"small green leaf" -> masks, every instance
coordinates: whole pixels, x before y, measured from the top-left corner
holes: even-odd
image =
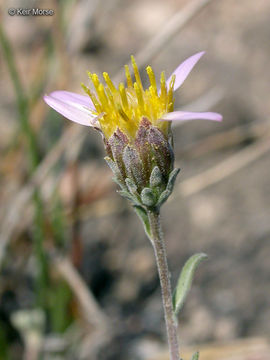
[[[104,158],[110,168],[115,176],[112,179],[113,181],[121,187],[121,189],[126,190],[126,185],[123,181],[122,176],[115,162],[109,157],[106,157]]]
[[[167,200],[171,194],[173,190],[174,184],[177,176],[180,171],[180,169],[176,168],[170,174],[166,188],[161,194],[158,200],[157,207],[161,207]]]
[[[155,166],[152,171],[150,177],[150,187],[154,187],[162,185],[164,181],[162,174],[158,166]]]
[[[108,165],[116,176],[117,175],[119,174],[119,170],[116,164],[111,158],[107,156],[107,157],[104,158]]]
[[[126,177],[125,182],[130,193],[134,194],[137,193],[137,187],[133,180],[129,179],[131,178],[127,178]]]
[[[125,198],[133,202],[134,202],[134,198],[133,197],[128,191],[122,190],[117,190],[118,193]]]
[[[112,180],[118,185],[119,185],[120,188],[124,191],[126,191],[126,188],[124,184],[115,176],[111,178],[113,179]]]
[[[157,206],[158,207],[159,207],[164,203],[165,203],[171,194],[171,191],[167,190],[164,190],[161,194],[158,201]]]
[[[180,170],[179,168],[176,168],[170,173],[169,177],[167,187],[166,189],[171,192],[172,192],[175,182],[176,179],[178,174],[179,174]]]
[[[199,360],[199,352],[195,352],[192,356],[191,360]]]
[[[195,271],[198,266],[202,261],[207,259],[208,258],[206,254],[202,253],[198,253],[190,257],[186,263],[185,264],[180,274],[177,285],[174,292],[173,297],[173,304],[175,315],[177,315],[182,307],[189,291],[191,287],[194,274]]]
[[[147,187],[144,187],[141,193],[141,199],[143,204],[147,206],[154,206],[156,204],[156,200],[155,195],[151,189]]]
[[[151,233],[149,221],[147,214],[147,212],[140,206],[135,205],[134,208],[134,209],[136,213],[139,217],[141,220],[143,224],[146,235],[148,236],[151,241]]]

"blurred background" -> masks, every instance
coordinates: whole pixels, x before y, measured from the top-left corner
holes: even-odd
[[[60,89],[82,93],[80,82],[88,83],[87,70],[101,75],[106,70],[117,82],[123,78],[123,65],[129,62],[129,55],[133,53],[142,71],[150,63],[158,75],[164,69],[167,77],[181,61],[201,50],[207,51],[183,86],[175,95],[177,108],[195,111],[217,111],[223,114],[223,124],[197,121],[174,125],[176,165],[182,168],[173,196],[163,208],[163,222],[173,286],[185,261],[194,252],[206,252],[209,256],[196,275],[194,285],[179,320],[183,357],[188,360],[191,349],[202,349],[201,360],[264,360],[269,358],[270,312],[269,304],[270,248],[269,238],[270,232],[270,129],[269,118],[270,2],[266,0],[136,0],[1,1],[0,6],[0,202],[0,360],[30,359],[167,360],[165,331],[158,278],[152,249],[137,218],[128,203],[116,193],[116,186],[111,180],[112,174],[105,164],[102,140],[96,132],[70,123],[43,103],[42,95]],[[8,8],[53,9],[53,16],[10,16]]]

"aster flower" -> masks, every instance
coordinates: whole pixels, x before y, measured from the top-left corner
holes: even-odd
[[[195,112],[173,111],[173,107],[174,103],[173,94],[183,83],[204,52],[200,52],[190,57],[180,64],[167,80],[163,71],[160,78],[160,88],[158,91],[154,73],[150,65],[146,68],[150,81],[150,85],[148,89],[144,91],[136,63],[132,56],[132,64],[135,77],[135,82],[133,83],[127,64],[125,68],[127,83],[127,88],[121,82],[117,90],[112,82],[108,74],[104,71],[103,76],[106,83],[106,87],[100,82],[97,75],[89,73],[89,77],[93,82],[96,91],[96,95],[83,85],[84,89],[88,95],[82,95],[66,91],[54,91],[49,95],[45,95],[44,99],[46,103],[65,117],[82,125],[96,127],[102,129],[105,136],[109,137],[117,128],[128,132],[131,136],[136,132],[141,117],[144,116],[148,118],[152,124],[164,130],[169,127],[162,122],[162,120],[173,121],[183,121],[197,119],[205,119],[217,121],[222,121],[222,115],[212,112]]]
[[[120,193],[131,201],[139,210],[146,210],[150,207],[158,208],[168,197],[172,191],[178,169],[173,169],[174,158],[171,143],[171,122],[198,119],[204,119],[222,121],[221,115],[213,112],[194,112],[174,111],[174,93],[183,83],[204,52],[199,52],[180,64],[166,81],[165,72],[161,72],[159,89],[152,69],[149,65],[146,69],[149,78],[150,86],[144,90],[137,65],[132,55],[131,60],[135,81],[133,82],[129,67],[125,65],[126,86],[121,82],[117,88],[113,83],[107,72],[103,73],[105,87],[96,74],[88,73],[89,77],[93,84],[95,91],[82,84],[86,95],[81,95],[65,91],[55,91],[44,97],[45,102],[68,119],[83,125],[89,126],[99,130],[103,135],[105,147],[108,155],[105,159],[114,173],[116,182],[120,185],[121,189]]]
[[[185,266],[177,287],[173,302],[171,293],[170,278],[167,263],[164,242],[161,231],[159,214],[161,205],[166,201],[172,192],[179,169],[174,169],[174,155],[172,145],[171,121],[182,121],[195,119],[222,120],[222,115],[212,112],[194,112],[174,111],[174,93],[183,83],[192,69],[205,52],[201,52],[192,56],[179,65],[166,81],[165,72],[161,73],[159,87],[157,83],[154,72],[149,65],[146,69],[151,85],[144,90],[136,62],[132,56],[131,60],[135,81],[133,81],[128,65],[125,66],[126,86],[121,82],[116,88],[107,73],[103,73],[105,85],[101,82],[96,74],[89,73],[89,77],[93,84],[94,91],[82,84],[86,95],[81,95],[65,91],[55,91],[44,97],[45,102],[65,117],[80,124],[93,127],[101,132],[107,154],[106,160],[114,174],[114,179],[119,185],[121,189],[119,193],[131,201],[136,212],[143,222],[144,228],[154,248],[160,279],[171,360],[179,360],[176,316],[185,298],[191,282],[195,268],[201,260],[205,258],[205,254],[198,254],[191,258]],[[193,359],[198,359],[198,354],[194,354]]]

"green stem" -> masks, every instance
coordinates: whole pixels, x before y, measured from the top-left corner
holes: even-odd
[[[150,225],[152,242],[154,249],[157,264],[161,287],[163,304],[165,320],[166,322],[167,334],[170,352],[170,360],[179,360],[179,348],[177,334],[177,324],[173,310],[170,277],[167,261],[166,251],[163,236],[161,229],[160,220],[160,215],[158,211],[148,211],[148,216]]]

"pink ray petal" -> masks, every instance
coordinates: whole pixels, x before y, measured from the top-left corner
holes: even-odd
[[[88,126],[94,126],[96,121],[96,117],[91,113],[94,108],[90,98],[89,97],[65,91],[55,91],[48,95],[44,95],[44,100],[48,105],[68,119],[77,123]]]
[[[67,91],[62,90],[60,91],[55,91],[49,94],[52,96],[56,99],[58,99],[64,102],[71,103],[77,103],[88,108],[95,110],[94,106],[90,97],[86,95],[82,95],[75,93]]]
[[[204,55],[205,51],[202,51],[190,57],[180,64],[176,69],[171,75],[166,82],[167,87],[168,89],[172,76],[175,75],[176,77],[174,87],[174,91],[178,89],[183,83],[189,74],[200,58]]]
[[[212,112],[192,112],[178,111],[174,111],[176,112],[171,112],[164,115],[161,120],[178,121],[185,121],[198,119],[205,120],[220,121],[218,122],[222,121],[222,115],[218,113]]]

